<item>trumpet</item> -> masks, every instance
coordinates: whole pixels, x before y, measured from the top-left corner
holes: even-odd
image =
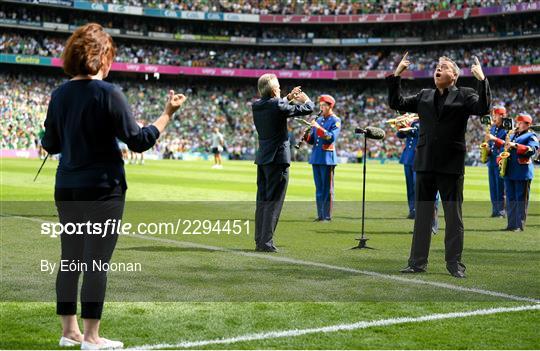
[[[385,122],[389,124],[390,124],[391,127],[399,130],[405,128],[410,128],[413,123],[419,120],[419,116],[417,114],[409,113],[405,113],[405,114],[396,118],[390,119]]]
[[[295,145],[294,144],[295,149],[300,149],[300,148],[307,139],[310,133],[312,128],[311,123],[301,118],[296,118],[295,116],[294,120],[306,126],[302,135],[302,137],[299,142]],[[322,111],[320,111],[317,116],[316,118],[318,118],[322,113]]]

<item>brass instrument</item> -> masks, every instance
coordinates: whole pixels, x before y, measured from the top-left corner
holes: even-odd
[[[307,139],[312,128],[311,123],[301,118],[296,118],[295,116],[294,120],[306,126],[306,128],[303,133],[302,136],[301,140],[295,145],[293,146],[297,149],[301,149],[300,148],[302,145]],[[319,115],[321,114],[320,112]]]
[[[386,121],[392,128],[396,128],[398,131],[401,130],[403,131],[410,130],[413,123],[419,120],[419,116],[416,114],[410,113],[406,113],[396,118],[390,119]]]
[[[510,140],[510,138],[511,134],[515,133],[515,130],[512,130],[507,133],[505,142],[505,146],[504,151],[499,154],[500,159],[498,164],[499,168],[499,175],[503,178],[506,174],[508,164],[508,160],[510,156],[510,152],[508,151],[508,147],[506,146]]]
[[[480,160],[483,163],[487,163],[489,158],[489,146],[488,142],[484,141],[480,146],[480,151],[481,155]],[[486,138],[488,137],[490,133],[491,117],[487,115],[481,118],[480,122],[485,125],[486,125],[485,132]]]

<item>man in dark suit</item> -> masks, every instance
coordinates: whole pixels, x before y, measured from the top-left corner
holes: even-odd
[[[386,78],[389,88],[389,104],[392,109],[419,114],[420,120],[420,128],[414,167],[416,174],[416,214],[411,251],[408,266],[400,272],[405,273],[423,273],[427,267],[431,235],[432,214],[437,191],[439,191],[442,201],[446,223],[445,236],[445,254],[446,266],[451,275],[458,278],[465,278],[465,265],[461,262],[464,230],[462,216],[464,165],[466,152],[465,135],[469,115],[484,115],[489,113],[491,100],[489,85],[476,58],[470,71],[478,81],[477,90],[470,88],[456,87],[456,82],[459,76],[459,67],[448,57],[441,57],[434,73],[435,89],[423,89],[416,95],[405,97],[401,95],[401,74],[410,65],[406,53],[393,74]]]
[[[261,98],[252,104],[253,117],[258,135],[259,147],[256,155],[257,173],[257,197],[255,219],[255,234],[256,250],[266,252],[277,252],[272,239],[277,225],[286,193],[288,182],[288,175],[291,158],[290,145],[287,126],[287,118],[295,116],[307,115],[313,112],[314,105],[306,94],[301,91],[300,87],[296,87],[284,98],[280,98],[280,86],[277,77],[273,74],[263,74],[258,81],[258,90]],[[294,100],[301,104],[290,104]]]

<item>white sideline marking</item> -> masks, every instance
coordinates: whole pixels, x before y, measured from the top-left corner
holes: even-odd
[[[248,334],[234,337],[196,341],[186,341],[174,344],[164,344],[146,345],[129,348],[131,350],[158,349],[163,348],[194,348],[208,345],[225,344],[230,344],[240,342],[280,338],[301,336],[302,335],[318,333],[329,333],[341,331],[347,331],[364,329],[372,327],[379,327],[410,323],[417,323],[431,321],[489,315],[503,313],[536,310],[540,309],[540,305],[527,305],[515,307],[483,309],[464,312],[457,312],[437,314],[431,314],[418,317],[406,317],[367,321],[361,321],[350,324],[341,324],[315,328],[285,330]]]
[[[411,284],[425,285],[457,291],[472,293],[518,301],[536,303],[540,303],[539,299],[525,297],[494,291],[482,289],[465,287],[451,284],[433,281],[429,281],[413,278],[408,278],[398,275],[394,275],[356,269],[347,267],[337,266],[319,262],[307,261],[281,256],[274,254],[262,254],[254,252],[244,252],[217,246],[212,246],[191,242],[168,239],[146,235],[135,234],[127,236],[148,240],[161,242],[184,247],[201,248],[214,251],[218,251],[231,253],[242,256],[258,258],[274,261],[323,268],[364,275]],[[45,221],[38,218],[8,215],[2,217],[10,217],[30,220],[41,223]]]
[[[294,264],[308,266],[323,268],[358,274],[379,278],[397,281],[412,284],[427,285],[451,290],[460,291],[502,298],[516,301],[520,301],[536,303],[540,303],[538,299],[513,295],[500,292],[475,288],[464,287],[457,285],[439,282],[422,280],[413,278],[408,278],[401,276],[368,271],[316,262],[297,259],[281,256],[274,254],[262,254],[254,252],[244,252],[217,246],[212,246],[191,242],[168,239],[138,234],[130,236],[142,239],[162,242],[184,247],[201,248],[214,251],[219,251],[231,253],[238,255]]]

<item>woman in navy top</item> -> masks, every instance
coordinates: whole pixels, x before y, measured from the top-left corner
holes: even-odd
[[[95,222],[104,228],[107,221],[122,219],[127,186],[125,178],[124,165],[117,139],[124,141],[132,151],[142,152],[151,148],[172,118],[173,114],[186,100],[186,96],[170,91],[163,113],[154,123],[142,128],[137,125],[125,96],[118,87],[102,80],[107,77],[115,55],[115,48],[111,36],[98,24],[90,23],[77,29],[68,40],[62,55],[64,71],[73,78],[54,90],[48,108],[42,145],[51,154],[61,153],[56,175],[55,202],[61,224]],[[107,349],[124,347],[121,342],[99,337],[99,328],[106,288],[107,272],[94,269],[94,262],[106,263],[110,261],[118,237],[117,233],[108,233],[104,236],[93,234],[83,230],[83,234],[61,234],[61,259],[66,263],[84,263],[78,271],[59,270],[56,283],[57,301],[57,314],[61,315],[63,331],[59,346],[73,346],[81,344],[82,349]],[[83,276],[81,291],[81,315],[84,326],[84,338],[79,328],[76,317],[78,280],[82,272]]]

